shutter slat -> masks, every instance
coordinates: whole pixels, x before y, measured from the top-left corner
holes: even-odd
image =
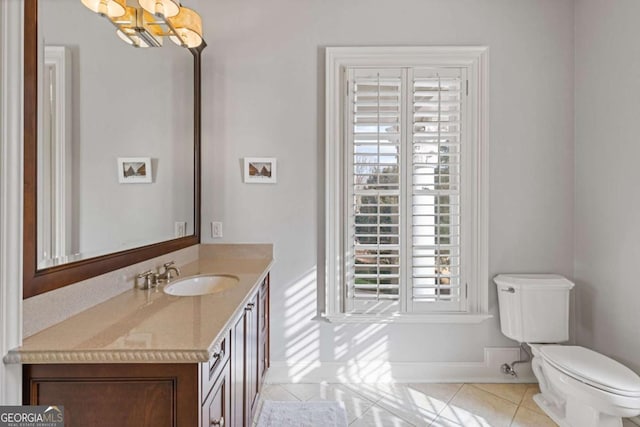
[[[398,298],[398,294],[390,295],[381,294],[377,295],[369,295],[365,294],[355,293],[353,296],[354,299],[359,300],[377,300],[375,301],[384,300],[397,300]]]
[[[399,138],[401,133],[397,132],[385,132],[381,135],[368,131],[370,132],[359,132],[354,136],[358,139],[369,138],[376,141],[380,139],[381,141],[387,139],[388,139],[392,136]]]
[[[379,276],[376,274],[355,274],[356,277],[364,279],[378,279]],[[396,274],[387,274],[389,275],[385,275],[385,279],[398,279],[400,275]],[[355,283],[355,287],[361,286],[362,285],[356,284]],[[368,286],[372,286],[370,285],[365,285]]]

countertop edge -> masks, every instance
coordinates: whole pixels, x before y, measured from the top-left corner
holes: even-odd
[[[29,351],[11,350],[3,359],[4,363],[9,364],[42,364],[53,363],[57,364],[68,363],[181,363],[196,363],[208,361],[210,356],[208,351],[193,350],[193,351],[178,350],[174,351],[124,351],[120,350],[116,351],[107,350],[101,351]]]

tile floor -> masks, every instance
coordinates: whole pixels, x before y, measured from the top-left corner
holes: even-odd
[[[486,426],[499,427],[536,427],[557,426],[554,422],[546,416],[531,397],[538,392],[537,384],[336,384],[265,384],[260,399],[286,401],[334,400],[344,402],[349,425],[355,427],[373,426],[378,427],[432,426],[437,427],[482,427]],[[638,427],[628,420],[624,420],[624,427]]]

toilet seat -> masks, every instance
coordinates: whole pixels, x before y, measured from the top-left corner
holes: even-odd
[[[545,345],[539,348],[540,354],[550,365],[569,376],[588,385],[606,392],[627,397],[640,398],[640,377],[627,367],[603,355],[583,347],[575,346]]]

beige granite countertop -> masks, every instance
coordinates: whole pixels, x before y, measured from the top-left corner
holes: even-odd
[[[238,285],[218,293],[201,296],[170,296],[161,291],[165,284],[150,290],[132,289],[93,307],[25,339],[22,346],[9,352],[4,359],[5,363],[37,364],[42,363],[188,363],[208,361],[234,318],[248,301],[249,295],[257,288],[269,271],[273,262],[271,245],[201,245],[199,260],[181,267],[181,278],[202,274],[229,274],[239,277]]]

